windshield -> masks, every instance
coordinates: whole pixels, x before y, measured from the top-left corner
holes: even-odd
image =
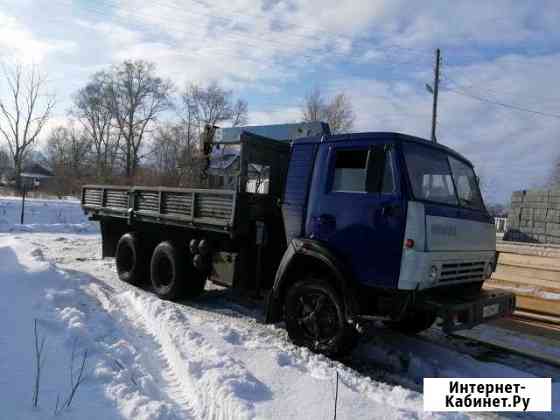
[[[480,192],[477,179],[473,170],[470,166],[459,160],[449,156],[449,161],[459,201],[461,206],[476,209],[484,209],[483,201]]]
[[[415,199],[482,210],[484,209],[483,203],[478,186],[477,180],[472,167],[442,151],[411,143],[404,143],[404,153],[410,181]]]

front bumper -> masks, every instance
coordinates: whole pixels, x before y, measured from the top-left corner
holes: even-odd
[[[501,290],[483,291],[473,296],[453,297],[441,295],[430,296],[423,299],[420,305],[423,309],[436,312],[438,317],[442,320],[442,328],[444,332],[448,333],[459,330],[472,328],[477,325],[491,320],[511,315],[515,309],[515,295],[510,292]]]

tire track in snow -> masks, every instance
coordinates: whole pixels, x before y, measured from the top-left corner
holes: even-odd
[[[180,403],[191,416],[207,419],[248,419],[254,417],[252,400],[269,397],[269,392],[266,386],[260,382],[245,368],[242,363],[206,341],[201,333],[189,331],[189,322],[173,303],[160,300],[155,296],[125,284],[120,291],[98,279],[86,274],[90,281],[85,291],[97,300],[102,308],[121,323],[130,324],[131,328],[123,328],[118,332],[138,348],[144,348],[144,353],[156,354],[159,361],[144,360],[152,372],[160,367],[164,368],[160,376],[166,381],[164,392],[168,402]],[[71,275],[78,273],[74,269],[62,268],[61,270]],[[139,336],[145,336],[144,340],[138,340]],[[152,350],[146,352],[145,346]],[[136,331],[134,335],[128,331]]]
[[[170,355],[175,361],[174,368],[188,360],[187,366],[181,366],[178,370],[190,370],[180,377],[197,388],[202,384],[204,398],[203,407],[212,409],[203,413],[203,418],[253,418],[252,405],[248,399],[267,392],[264,387],[243,365],[243,358],[255,352],[271,355],[279,368],[295,368],[299,375],[309,375],[322,381],[330,381],[336,369],[340,375],[340,381],[349,389],[380,405],[392,407],[405,417],[426,418],[440,418],[435,414],[417,415],[416,412],[421,411],[421,399],[414,403],[410,401],[413,394],[408,390],[376,382],[368,377],[363,377],[346,365],[287,342],[286,333],[273,326],[263,325],[254,320],[248,322],[241,314],[228,314],[209,312],[203,309],[165,301],[141,291],[130,290],[122,294],[136,310],[138,316],[144,317],[151,331],[158,330],[155,334],[159,340],[167,342],[165,348],[175,354]],[[218,377],[208,384],[196,374],[201,370],[214,370]],[[235,348],[229,353],[222,351],[224,342]],[[245,409],[240,410],[229,399],[237,400]],[[415,405],[417,410],[404,409],[408,405]],[[193,375],[199,380],[196,384],[192,382]],[[236,360],[231,357],[232,352],[239,356]],[[232,370],[236,370],[239,374],[231,376]],[[220,384],[221,390],[214,389],[216,384]],[[184,335],[176,333],[182,330],[187,331]],[[198,330],[204,330],[204,337]],[[231,373],[224,376],[224,371]],[[250,354],[244,351],[250,349]]]
[[[120,324],[129,324],[131,328],[121,328],[120,334],[138,350],[142,353],[142,364],[155,379],[154,383],[150,385],[149,393],[157,395],[173,407],[173,411],[178,419],[195,418],[195,412],[191,403],[181,388],[181,383],[174,374],[159,343],[151,335],[147,333],[138,319],[131,318],[129,313],[122,305],[122,300],[119,293],[107,285],[99,285],[97,279],[91,277],[92,281],[87,287],[87,293],[96,299],[102,308],[114,318],[118,317]]]
[[[191,407],[191,411],[196,417],[215,419],[246,419],[254,417],[253,402],[270,397],[270,392],[265,384],[261,383],[244,366],[242,362],[233,358],[204,339],[203,335],[188,330],[190,314],[185,315],[175,304],[161,300],[154,295],[130,285],[120,282],[110,284],[89,274],[85,274],[91,279],[90,293],[97,298],[103,308],[115,316],[115,309],[135,329],[150,337],[150,341],[156,345],[158,357],[164,369],[161,376],[168,379],[168,388],[166,392],[170,401],[178,401]],[[81,258],[78,264],[66,255],[54,253],[44,245],[45,252],[52,256],[53,263],[68,272],[75,272],[85,259]],[[68,244],[77,245],[76,241],[55,240],[63,244],[62,249],[69,251]],[[92,248],[79,243],[86,256],[92,252]],[[111,276],[117,276],[111,269]]]
[[[129,290],[118,296],[126,305],[129,315],[141,319],[145,330],[161,344],[164,356],[186,393],[190,396],[198,416],[207,419],[248,419],[254,417],[254,402],[263,399],[270,398],[270,391],[266,385],[261,382],[245,367],[243,363],[209,342],[200,332],[195,331],[190,321],[174,304],[162,301],[155,297],[137,291]]]

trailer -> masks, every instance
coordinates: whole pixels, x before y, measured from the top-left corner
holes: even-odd
[[[354,346],[362,322],[376,318],[401,331],[415,333],[430,327],[439,318],[445,332],[468,328],[487,320],[510,315],[516,305],[513,294],[501,290],[483,291],[481,286],[496,268],[496,245],[494,221],[485,208],[471,162],[450,148],[398,133],[368,133],[333,136],[326,134],[281,142],[241,129],[237,142],[211,144],[214,172],[209,172],[222,187],[204,189],[127,186],[85,185],[82,192],[83,211],[101,224],[103,256],[116,257],[117,272],[121,280],[137,285],[150,282],[155,293],[165,299],[189,299],[203,293],[207,280],[228,287],[239,293],[264,299],[267,322],[285,322],[292,341],[331,356],[347,352]]]

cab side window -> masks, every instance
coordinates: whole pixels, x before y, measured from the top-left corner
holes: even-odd
[[[336,150],[334,176],[332,187],[332,191],[341,192],[366,192],[367,163],[368,163],[369,152],[366,148],[362,150]]]
[[[336,150],[333,181],[331,191],[336,192],[387,193],[392,193],[396,191],[395,174],[394,162],[392,149],[388,146],[384,145],[378,145],[365,149],[342,149]]]

